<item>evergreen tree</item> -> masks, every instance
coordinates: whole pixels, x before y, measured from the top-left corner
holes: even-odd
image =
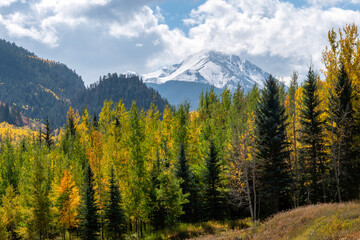
[[[110,239],[118,240],[116,239],[122,239],[122,234],[126,232],[126,221],[124,212],[121,205],[122,203],[121,195],[117,181],[116,181],[113,167],[110,171],[109,188],[109,192],[110,198],[105,210],[105,215],[107,230]]]
[[[44,139],[46,144],[49,150],[53,144],[52,135],[52,131],[50,125],[50,123],[48,117],[46,118],[45,131],[44,135],[45,133]]]
[[[192,183],[191,175],[192,176],[188,161],[187,157],[186,159],[185,147],[183,143],[180,144],[180,149],[177,166],[176,173],[177,178],[182,180],[181,181],[180,186],[184,195],[188,195],[188,197],[191,193]],[[183,220],[186,221],[190,221],[192,213],[190,212],[192,211],[191,206],[192,202],[190,201],[189,203],[185,204],[183,209],[184,209],[185,214],[183,216]]]
[[[99,234],[99,220],[98,207],[95,198],[95,189],[94,176],[92,171],[90,165],[88,165],[85,171],[85,176],[83,190],[82,203],[80,209],[80,213],[79,217],[80,223],[79,230],[81,239],[88,240],[96,240]]]
[[[151,172],[150,171],[151,181],[150,202],[151,213],[150,214],[150,219],[152,227],[157,231],[165,227],[165,217],[166,213],[164,208],[159,201],[157,195],[157,191],[160,187],[160,182],[159,177],[161,173],[162,169],[161,168],[160,158],[158,156],[155,162],[154,160],[154,163]]]
[[[222,204],[223,205],[221,194],[218,189],[220,186],[220,163],[216,149],[213,141],[211,139],[210,143],[208,157],[206,158],[205,173],[204,177],[205,181],[205,211],[209,219],[219,219],[219,218],[223,212]]]
[[[51,221],[50,206],[49,194],[50,188],[50,184],[47,171],[48,171],[49,167],[44,164],[48,161],[45,161],[39,157],[43,155],[40,151],[36,153],[37,155],[33,161],[33,177],[31,185],[31,190],[32,194],[31,199],[32,212],[33,218],[31,219],[30,228],[33,235],[36,239],[47,239],[49,236],[49,230]]]
[[[349,200],[358,197],[358,192],[357,179],[360,173],[357,173],[358,167],[354,159],[356,158],[352,149],[352,145],[354,140],[354,125],[352,101],[352,91],[351,82],[345,69],[344,65],[341,65],[335,86],[335,93],[330,96],[330,117],[334,125],[332,125],[333,140],[332,147],[333,152],[335,181],[336,181],[338,190],[338,198],[340,202],[344,199]]]
[[[70,106],[69,112],[68,110],[67,121],[67,127],[66,125],[67,134],[71,136],[71,137],[75,137],[76,133],[75,122],[74,115],[74,111]]]
[[[300,121],[301,125],[300,130],[300,137],[299,139],[301,144],[300,161],[302,166],[303,184],[306,188],[306,192],[302,193],[307,197],[307,201],[311,203],[315,203],[326,200],[326,194],[325,177],[326,169],[323,136],[324,138],[324,122],[319,118],[323,111],[319,108],[320,102],[318,91],[318,83],[317,76],[310,66],[303,88],[302,106],[300,114]]]
[[[98,127],[98,121],[96,113],[93,114],[93,119],[92,123],[95,130],[96,129],[97,131]]]
[[[257,157],[260,165],[259,175],[261,183],[261,194],[263,201],[261,205],[264,209],[266,214],[271,214],[287,208],[289,207],[288,198],[289,200],[288,194],[287,194],[291,180],[289,174],[289,167],[287,163],[289,156],[289,152],[286,150],[287,146],[285,130],[286,124],[285,108],[280,100],[279,85],[278,81],[271,75],[265,82],[264,90],[262,90],[258,106],[255,112],[256,142]]]
[[[297,137],[298,129],[298,119],[297,94],[296,94],[298,87],[298,73],[294,72],[291,79],[290,86],[288,94],[288,99],[289,103],[287,111],[288,119],[289,123],[288,130],[288,135],[290,144],[289,147],[291,149],[291,153],[290,158],[292,167],[295,171],[292,171],[292,178],[294,179],[293,192],[293,196],[294,206],[299,206],[300,194],[300,187],[301,183],[300,178],[300,171],[298,157],[298,141]]]
[[[150,196],[151,211],[150,218],[152,225],[156,231],[163,229],[167,227],[173,227],[176,223],[179,217],[184,213],[182,210],[182,205],[187,202],[180,186],[181,179],[176,178],[175,174],[172,168],[165,167],[167,162],[161,160],[158,158],[154,163],[153,168],[151,172],[151,185],[152,190]]]

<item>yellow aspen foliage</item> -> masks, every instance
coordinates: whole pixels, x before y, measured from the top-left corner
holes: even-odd
[[[329,46],[327,46],[323,52],[322,60],[325,66],[323,72],[326,78],[323,84],[322,94],[320,96],[323,101],[322,107],[327,107],[328,109],[330,105],[329,101],[330,97],[330,93],[334,96],[336,96],[335,88],[335,84],[337,80],[339,70],[341,65],[343,65],[351,81],[353,92],[352,105],[354,109],[354,115],[355,119],[358,119],[360,115],[360,46],[360,40],[357,26],[354,24],[348,24],[341,28],[337,32],[333,29],[329,30],[328,36]],[[326,132],[326,139],[329,144],[333,144],[330,128],[328,128]],[[360,144],[360,139],[355,139],[355,145]],[[330,118],[327,112],[324,117]],[[336,127],[334,121],[332,127]],[[330,148],[328,148],[329,152]]]
[[[78,129],[78,127],[80,120],[80,116],[78,111],[77,109],[75,113],[75,110],[71,107],[70,107],[67,113],[67,119],[68,119],[72,118],[74,121],[74,125],[75,129]]]
[[[160,115],[158,110],[154,103],[152,103],[150,108],[147,112],[145,120],[145,141],[147,150],[146,153],[146,157],[149,161],[148,160],[147,167],[149,168],[153,165],[153,161],[157,161],[155,160],[160,157],[160,146],[161,142],[160,127]]]
[[[198,165],[202,164],[202,160],[203,160],[205,156],[203,156],[201,152],[202,144],[200,140],[201,132],[201,128],[199,116],[199,113],[195,111],[191,111],[190,114],[189,122],[188,133],[189,134],[187,144],[188,142],[187,156],[189,160],[189,163],[193,165]]]
[[[58,223],[63,230],[68,230],[78,226],[78,218],[77,220],[78,212],[77,210],[80,203],[80,199],[79,190],[72,179],[70,172],[66,169],[63,176],[60,181],[60,183],[57,189],[57,212],[59,216]]]
[[[172,159],[175,159],[174,150],[173,151],[174,145],[174,137],[173,120],[173,116],[171,112],[171,108],[167,105],[163,113],[163,119],[160,126],[161,130],[161,143],[160,154],[165,160],[165,161],[169,163]]]
[[[104,156],[104,146],[105,144],[103,135],[97,130],[92,130],[90,145],[87,149],[87,155],[92,171],[93,171],[96,185],[96,197],[99,204],[99,208],[101,216],[104,210],[105,204],[104,199],[105,201],[105,195],[107,191],[107,176],[109,176],[109,167],[105,157]],[[101,217],[101,224],[103,224],[103,220]]]
[[[360,61],[360,40],[357,26],[354,24],[347,24],[347,25],[339,29],[337,33],[333,28],[328,32],[328,36],[329,46],[327,46],[323,52],[322,60],[325,66],[323,72],[326,78],[325,89],[328,91],[324,93],[328,96],[328,92],[330,91],[334,94],[334,88],[338,73],[340,65],[343,64],[349,76],[352,81],[353,92],[355,96],[356,103],[354,104],[358,107],[360,107],[360,67],[359,69]]]
[[[103,107],[99,115],[99,123],[100,131],[104,133],[108,130],[110,130],[109,127],[110,123],[111,125],[112,118],[112,114],[111,107],[113,103],[111,99],[110,101],[105,101],[103,105]]]
[[[90,141],[90,117],[86,108],[85,108],[82,114],[81,121],[77,128],[79,133],[81,137],[80,140],[81,144],[87,145]]]
[[[21,206],[19,196],[15,194],[14,188],[13,188],[11,184],[6,190],[5,196],[3,197],[2,202],[2,206],[0,209],[0,221],[5,228],[7,233],[6,233],[9,237],[10,239],[14,239],[18,238],[19,225],[21,220]],[[0,231],[0,236],[1,234],[1,229]],[[2,239],[1,236],[0,239]]]
[[[109,167],[114,167],[115,176],[119,176],[119,182],[121,191],[125,190],[123,182],[126,177],[126,165],[129,159],[129,147],[127,143],[129,136],[128,111],[127,113],[124,103],[120,100],[116,107],[111,111],[112,120],[107,127],[108,128],[107,132],[105,136],[106,139],[103,152],[105,156],[104,157]]]
[[[12,140],[16,142],[22,139],[31,137],[37,134],[39,134],[38,133],[32,130],[27,127],[17,127],[6,122],[1,122],[0,125],[0,140],[3,140],[7,138]]]

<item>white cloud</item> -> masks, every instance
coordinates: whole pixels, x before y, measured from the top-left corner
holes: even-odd
[[[25,9],[7,13],[4,10],[0,16],[0,24],[12,38],[29,38],[48,46],[61,48],[63,44],[74,45],[73,50],[69,53],[75,52],[76,47],[74,41],[82,42],[79,45],[85,49],[87,45],[93,49],[101,48],[106,59],[114,50],[109,48],[117,48],[125,56],[123,62],[126,67],[133,65],[139,68],[133,69],[125,69],[141,72],[156,70],[160,66],[176,63],[190,54],[205,49],[213,49],[254,59],[259,66],[272,73],[286,78],[293,70],[304,71],[307,67],[311,57],[316,67],[321,67],[321,53],[327,43],[327,33],[332,27],[336,29],[350,23],[360,23],[360,12],[341,9],[339,4],[359,4],[360,0],[307,0],[309,4],[297,7],[290,3],[278,0],[208,0],[196,9],[192,10],[187,19],[182,19],[187,31],[176,28],[170,28],[166,23],[163,10],[156,6],[153,11],[148,5],[159,0],[33,0],[28,2],[18,1],[17,5],[23,4]],[[0,0],[0,7],[13,2],[18,0]],[[68,42],[62,42],[65,37]],[[127,56],[133,55],[132,60]],[[132,53],[138,51],[137,55]]]
[[[9,6],[14,3],[18,1],[16,0],[0,0],[0,7],[5,7]]]
[[[307,0],[307,2],[315,6],[327,7],[328,6],[335,6],[339,4],[360,4],[360,0]]]
[[[213,49],[236,54],[250,56],[264,56],[264,58],[272,57],[286,60],[283,71],[290,74],[293,70],[305,71],[311,58],[316,67],[321,68],[321,55],[324,48],[327,44],[327,33],[332,27],[336,29],[352,22],[360,23],[360,12],[335,8],[323,9],[313,6],[297,8],[290,3],[273,0],[209,0],[197,9],[192,11],[189,18],[183,21],[189,26],[188,36],[178,29],[171,30],[165,25],[161,24],[151,27],[151,31],[157,33],[164,48],[157,56],[148,61],[148,66],[153,68],[158,65],[164,65],[164,59],[174,62],[183,58],[190,54],[203,49]],[[266,67],[265,60],[262,67]],[[268,71],[273,71],[269,67]]]
[[[134,14],[131,20],[126,22],[115,22],[111,24],[109,30],[109,34],[115,37],[123,37],[134,38],[139,37],[140,34],[152,32],[154,27],[158,26],[158,19],[150,8],[146,6],[144,6],[139,12],[135,13]]]

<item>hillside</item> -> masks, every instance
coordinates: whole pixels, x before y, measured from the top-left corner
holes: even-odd
[[[171,99],[171,103],[176,106],[186,101],[190,103],[190,110],[196,110],[201,93],[204,93],[212,88],[212,86],[208,84],[204,83],[187,82],[177,81],[169,81],[162,84],[148,83],[146,85],[150,87],[161,93],[161,96],[167,99]],[[218,95],[222,94],[223,89],[215,88],[214,86],[214,92]]]
[[[253,224],[249,224],[247,228],[231,230],[228,225],[220,224],[208,223],[208,225],[213,226],[213,233],[190,239],[205,240],[225,240],[242,239],[265,240],[279,240],[283,239],[292,240],[309,240],[338,239],[351,240],[360,239],[360,203],[350,202],[348,203],[320,204],[301,207],[288,211],[279,213],[261,223]],[[215,225],[223,227],[216,230]],[[183,235],[190,235],[189,230],[188,232]]]
[[[90,85],[90,87],[78,93],[74,98],[72,104],[77,109],[82,110],[82,108],[86,106],[89,112],[99,114],[102,108],[104,101],[112,100],[113,102],[117,102],[121,99],[125,106],[125,108],[129,110],[134,99],[139,109],[149,109],[151,102],[155,103],[160,111],[163,111],[166,105],[165,100],[153,89],[148,87],[142,82],[138,76],[132,75],[120,75],[116,74],[109,74],[100,78],[99,82]]]
[[[0,40],[0,100],[4,105],[0,105],[0,122],[5,121],[19,126],[22,125],[21,117],[26,117],[39,120],[43,123],[48,115],[51,126],[56,127],[62,126],[65,123],[66,113],[71,105],[81,112],[82,108],[86,105],[90,113],[99,113],[102,107],[104,100],[112,100],[116,102],[122,99],[128,109],[129,109],[133,100],[136,100],[139,108],[148,109],[153,99],[161,111],[165,106],[165,102],[154,89],[149,89],[138,77],[113,74],[109,74],[100,79],[98,83],[92,84],[87,90],[80,76],[70,69],[64,64],[40,58],[33,53],[23,48],[4,40]]]
[[[42,120],[49,116],[50,121],[57,125],[61,124],[64,120],[64,114],[67,110],[72,97],[79,91],[86,89],[80,76],[63,64],[53,61],[46,60],[38,57],[35,54],[4,40],[0,40],[0,101],[6,103],[17,106],[25,116]]]
[[[23,124],[23,119],[20,112],[15,106],[11,107],[10,108],[9,104],[3,103],[0,102],[0,122],[6,122],[10,124],[18,126],[22,126]]]

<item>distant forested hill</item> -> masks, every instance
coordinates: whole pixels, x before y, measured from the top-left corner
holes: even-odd
[[[15,107],[10,107],[9,104],[5,104],[0,102],[0,122],[6,122],[10,124],[18,126],[22,126],[23,124],[23,120],[20,111]]]
[[[113,74],[100,78],[99,82],[86,89],[84,83],[79,75],[74,71],[68,68],[65,64],[40,58],[27,50],[14,44],[0,39],[0,102],[8,104],[9,106],[19,110],[23,116],[38,119],[43,122],[48,115],[52,127],[59,127],[65,123],[66,113],[70,106],[81,110],[86,104],[90,113],[99,113],[103,104],[103,101],[112,99],[115,102],[122,98],[126,107],[129,107],[132,101],[136,100],[139,108],[148,109],[153,98],[161,111],[164,107],[166,102],[153,89],[147,88],[145,84],[136,76],[129,76]],[[3,116],[0,121],[7,121]],[[4,109],[3,114],[6,114]]]
[[[167,102],[153,89],[146,86],[138,76],[134,75],[119,75],[115,73],[113,74],[109,74],[100,78],[99,82],[90,85],[90,87],[78,93],[73,101],[73,106],[78,109],[81,109],[86,106],[89,112],[99,114],[105,100],[107,101],[111,100],[116,103],[121,99],[127,109],[130,109],[133,100],[136,100],[136,103],[139,109],[149,109],[151,103],[154,102],[160,111],[164,110]]]
[[[64,114],[67,110],[72,97],[78,92],[85,89],[84,83],[79,75],[65,65],[60,63],[39,58],[34,54],[22,48],[8,42],[4,40],[0,40],[0,101],[6,103],[17,106],[25,116],[42,120],[49,116],[50,121],[57,125],[65,121]]]

